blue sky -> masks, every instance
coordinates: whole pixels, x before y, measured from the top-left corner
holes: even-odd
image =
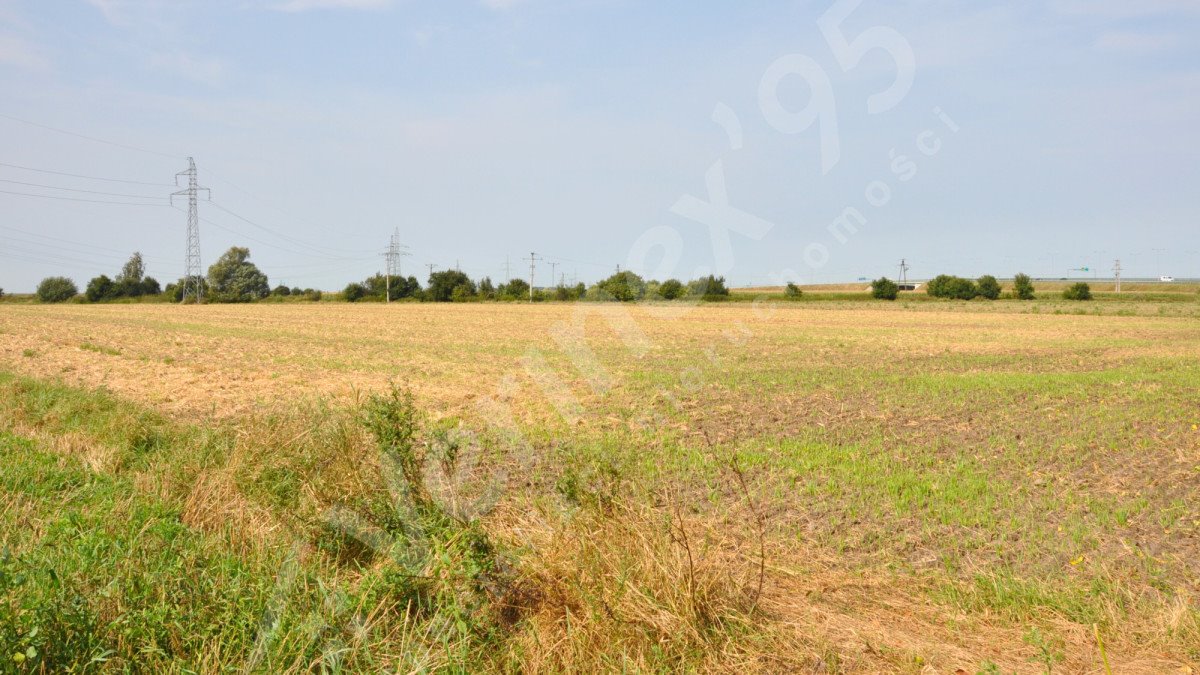
[[[381,251],[395,227],[411,251],[405,272],[458,265],[473,276],[505,277],[505,258],[525,276],[529,251],[542,255],[538,283],[550,283],[550,268],[589,283],[621,267],[682,279],[715,270],[738,284],[839,281],[890,274],[903,256],[919,278],[941,273],[1066,275],[1072,267],[1108,268],[1120,257],[1129,276],[1200,276],[1200,131],[1200,4],[1184,0],[1008,2],[760,2],[720,3],[554,0],[0,0],[0,288],[28,292],[44,275],[65,274],[82,284],[99,273],[113,274],[134,248],[146,254],[150,272],[164,282],[182,275],[185,216],[162,201],[171,187],[75,178],[62,173],[166,185],[193,155],[217,206],[201,205],[204,264],[232,245],[246,245],[274,283],[333,289],[382,269]],[[912,83],[873,113],[867,102],[908,75]],[[725,191],[729,208],[705,210],[715,178]],[[713,121],[718,105],[741,131]],[[846,18],[820,24],[831,7]],[[854,229],[830,225],[846,212]],[[764,95],[764,75],[782,73]],[[822,112],[805,126],[802,110]],[[838,35],[864,49],[837,45]],[[796,54],[813,67],[800,73]]]

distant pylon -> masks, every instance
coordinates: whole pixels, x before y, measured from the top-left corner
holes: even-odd
[[[1122,271],[1121,260],[1115,260],[1113,269],[1115,284],[1115,292],[1119,294],[1121,291],[1121,275]]]
[[[530,262],[530,303],[534,303],[534,288],[535,276],[536,262],[542,259],[535,253],[531,251],[529,260]]]
[[[397,227],[390,239],[389,245],[384,254],[386,265],[386,302],[390,302],[390,285],[392,277],[398,278],[402,277],[401,261],[402,257],[412,255],[406,251],[406,247],[400,243],[400,235]]]
[[[198,186],[197,169],[193,157],[188,157],[189,167],[185,170],[177,173],[175,179],[178,187],[180,176],[187,176],[187,187],[172,194],[172,206],[174,196],[188,196],[188,215],[185,266],[181,303],[187,303],[190,296],[198,305],[203,299],[202,269],[200,253],[198,203],[198,191],[205,191],[211,199],[211,190]]]
[[[899,266],[899,283],[902,288],[907,285],[907,273],[910,268],[905,259],[901,259]]]

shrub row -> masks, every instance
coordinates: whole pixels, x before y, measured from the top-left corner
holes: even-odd
[[[995,276],[985,275],[974,281],[969,279],[950,275],[939,275],[925,285],[928,295],[938,298],[965,300],[980,298],[991,300],[1000,299],[1003,290]],[[896,300],[900,291],[896,283],[885,277],[872,282],[871,289],[874,298],[886,300]],[[1035,298],[1034,288],[1031,278],[1022,272],[1013,277],[1013,297],[1023,300],[1031,300]],[[1087,283],[1079,282],[1063,291],[1063,298],[1069,300],[1092,300],[1090,287]]]

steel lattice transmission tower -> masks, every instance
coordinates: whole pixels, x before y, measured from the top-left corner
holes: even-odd
[[[198,305],[203,297],[203,281],[200,251],[198,204],[198,192],[203,191],[211,198],[210,189],[198,186],[197,170],[194,158],[189,157],[187,169],[176,174],[175,180],[178,187],[180,176],[187,176],[187,187],[172,194],[172,206],[174,196],[188,196],[188,212],[187,239],[182,297],[182,303],[187,303],[190,296]]]
[[[386,265],[386,273],[387,277],[386,286],[386,302],[390,302],[390,284],[392,277],[401,278],[401,257],[412,255],[406,251],[406,247],[400,243],[400,235],[397,227],[390,239],[389,245],[384,254]]]

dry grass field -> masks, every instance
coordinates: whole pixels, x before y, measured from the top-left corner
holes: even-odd
[[[1191,673],[1200,661],[1200,307],[1194,291],[1175,300],[1147,297],[1092,302],[751,302],[674,306],[452,304],[74,305],[0,305],[0,551],[0,632],[49,662],[173,670],[448,669],[512,671],[659,670],[841,672],[1106,672]],[[441,478],[397,489],[388,448],[364,417],[404,424],[414,409],[419,458],[442,468]],[[49,574],[82,598],[82,610],[48,581],[21,596],[10,579]],[[69,606],[96,633],[91,643],[71,638],[74,618],[36,618]],[[404,562],[380,537],[422,542],[418,563]],[[428,518],[426,490],[438,504],[439,523],[413,535],[411,520]],[[394,384],[413,393],[413,408],[388,395]]]

